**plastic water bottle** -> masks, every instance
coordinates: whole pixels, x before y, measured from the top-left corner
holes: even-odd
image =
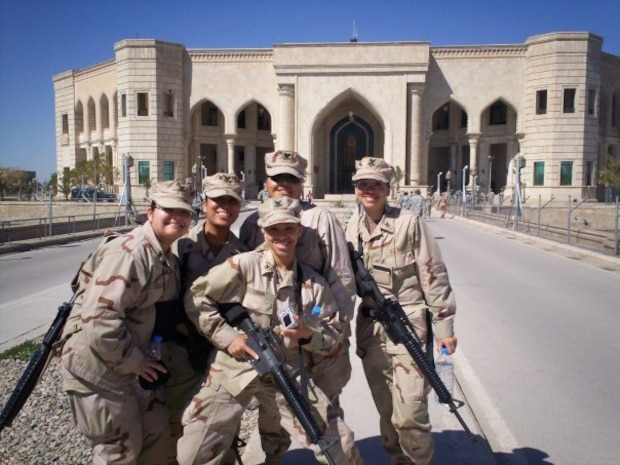
[[[147,353],[147,357],[151,360],[158,362],[162,366],[166,367],[162,360],[162,335],[154,334]],[[168,371],[164,373],[157,371],[158,378],[153,381],[149,381],[141,377],[138,378],[141,388],[147,390],[154,390],[163,385],[170,377],[170,372]]]
[[[435,368],[438,375],[450,394],[453,395],[454,379],[454,363],[452,357],[448,353],[447,347],[442,347],[441,352],[439,356],[435,362]],[[438,397],[435,392],[435,398],[438,403],[440,402]]]
[[[312,310],[310,314],[304,314],[303,318],[307,326],[315,330],[319,330],[321,325],[322,320],[321,315],[322,310],[320,306],[315,305]]]
[[[153,337],[149,347],[147,356],[152,360],[158,362],[162,360],[162,346],[161,348],[162,340],[162,336],[155,334]]]

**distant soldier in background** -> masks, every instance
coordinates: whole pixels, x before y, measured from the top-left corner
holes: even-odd
[[[420,189],[415,189],[414,194],[410,200],[410,210],[412,210],[414,214],[422,218],[424,214],[425,204],[425,199],[421,195]]]

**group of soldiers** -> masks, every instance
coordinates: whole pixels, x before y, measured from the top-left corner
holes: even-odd
[[[244,409],[258,400],[258,427],[266,465],[280,464],[293,439],[312,448],[319,463],[364,464],[338,398],[351,376],[351,324],[355,316],[355,350],[361,361],[379,415],[382,444],[394,464],[430,464],[434,452],[428,409],[429,385],[403,347],[390,341],[381,325],[372,318],[373,299],[356,299],[356,285],[348,247],[364,255],[364,263],[385,296],[400,302],[421,341],[433,332],[438,352],[445,346],[451,354],[457,345],[453,327],[455,300],[437,243],[421,219],[425,214],[387,204],[394,169],[381,158],[366,157],[358,161],[353,179],[358,207],[345,229],[328,209],[301,200],[308,161],[296,152],[278,151],[265,155],[267,197],[242,225],[238,237],[230,230],[241,211],[243,184],[235,174],[219,173],[203,179],[202,207],[205,217],[190,229],[192,206],[188,189],[174,181],[156,183],[151,188],[147,222],[128,233],[104,242],[81,266],[76,301],[61,340],[61,369],[76,425],[91,445],[94,464],[233,464],[237,458],[233,450]],[[250,362],[259,356],[249,343],[247,334],[232,323],[226,310],[240,303],[256,327],[271,330],[281,345],[285,371],[298,382],[326,437],[336,438],[327,458],[323,450],[307,440],[304,431],[270,374],[260,375]],[[147,350],[155,334],[163,347],[161,361],[149,358]],[[145,389],[139,380],[153,382],[166,372],[170,378],[157,389]]]

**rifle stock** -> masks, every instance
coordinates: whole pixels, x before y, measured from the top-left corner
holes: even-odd
[[[13,421],[24,405],[34,389],[46,367],[53,345],[59,337],[70,313],[77,296],[77,289],[68,303],[67,301],[58,307],[58,311],[54,320],[47,332],[40,346],[32,356],[27,366],[2,411],[0,415],[0,432],[7,426],[11,426]]]
[[[261,329],[256,326],[242,305],[236,304],[225,310],[222,314],[230,324],[242,330],[248,336],[248,345],[259,355],[259,359],[250,361],[260,376],[270,373],[297,418],[301,424],[310,442],[318,445],[330,464],[334,465],[333,459],[327,450],[335,441],[329,442],[324,438],[319,425],[312,413],[311,407],[304,396],[300,392],[294,381],[287,374],[280,359],[274,351],[273,346],[280,348],[279,343],[271,329]]]
[[[476,439],[459,413],[457,409],[464,405],[463,401],[454,399],[429,362],[416,337],[414,328],[398,301],[391,299],[386,299],[373,277],[365,267],[362,254],[356,251],[351,243],[348,243],[349,250],[356,281],[359,297],[370,295],[378,307],[371,310],[370,316],[380,322],[391,341],[396,344],[403,344],[416,363],[434,391],[437,393],[440,403],[447,404],[451,413],[455,416],[472,441],[476,443]]]

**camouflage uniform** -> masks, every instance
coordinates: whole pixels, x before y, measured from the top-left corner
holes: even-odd
[[[336,414],[344,416],[339,404],[339,396],[351,377],[351,365],[349,355],[350,322],[353,318],[356,288],[343,228],[336,217],[326,209],[302,201],[301,222],[303,227],[301,237],[297,245],[296,256],[299,262],[308,266],[325,278],[338,305],[339,318],[344,327],[345,337],[341,345],[334,353],[327,355],[313,353],[309,355],[308,371],[312,379],[328,397],[335,409]],[[267,174],[271,176],[281,173],[293,174],[298,177],[303,177],[307,163],[303,157],[293,152],[266,153],[265,160]],[[264,236],[258,224],[258,211],[246,218],[240,230],[240,240],[250,249],[254,249],[264,242]],[[259,418],[259,426],[261,430],[273,427],[264,416]],[[276,440],[284,444],[289,443],[288,439],[269,435],[268,440]],[[293,418],[284,418],[283,423],[292,422]],[[263,444],[265,450],[275,446]]]
[[[291,418],[292,414],[285,400],[268,375],[260,377],[247,361],[238,361],[227,353],[226,349],[239,335],[236,329],[228,325],[218,312],[216,303],[241,302],[258,327],[271,327],[278,335],[280,330],[277,314],[287,308],[296,308],[295,287],[298,280],[295,261],[291,270],[282,276],[276,266],[271,252],[267,249],[234,256],[195,281],[190,294],[186,296],[186,310],[195,323],[218,350],[201,390],[193,399],[184,416],[184,435],[178,443],[178,458],[181,465],[197,463],[218,464],[229,447],[244,409],[254,395],[258,399],[265,415],[269,415],[271,423],[279,424],[284,411]],[[342,343],[342,326],[336,317],[337,307],[332,295],[323,278],[301,264],[301,313],[310,314],[315,305],[320,306],[322,324],[312,328],[313,336],[302,348],[303,354],[318,353],[326,356],[333,353]],[[323,421],[326,437],[340,435],[341,441],[328,449],[338,464],[360,463],[360,458],[354,443],[353,434],[340,416],[328,414],[329,401],[322,391],[310,383],[309,400]],[[304,369],[297,342],[284,337],[281,342],[285,348],[285,370],[294,378],[300,377],[300,368]],[[301,445],[308,442],[301,426],[296,420],[290,423],[283,422],[288,431]],[[287,450],[277,441],[262,442],[274,448],[265,452],[272,456],[280,456]]]
[[[223,262],[229,257],[247,250],[231,231],[227,243],[219,250],[214,250],[208,243],[205,233],[206,219],[202,219],[190,229],[187,235],[177,240],[174,244],[172,250],[179,259],[184,290],[188,291],[197,278],[206,274],[214,266]],[[177,373],[173,372],[170,380],[166,385],[166,396],[170,413],[172,434],[175,441],[181,437],[183,428],[181,420],[186,405],[200,385],[205,372],[197,372],[190,368]],[[220,173],[203,178],[203,195],[216,198],[224,195],[232,196],[241,202],[240,193],[243,189],[243,185],[234,174],[227,174]],[[227,457],[227,463],[234,463],[234,457]]]
[[[358,250],[361,242],[365,265],[376,281],[385,297],[397,300],[402,306],[414,328],[423,348],[427,336],[426,309],[432,313],[432,329],[437,339],[453,336],[453,320],[455,312],[455,298],[449,283],[447,271],[438,246],[435,240],[419,217],[408,212],[386,205],[383,216],[371,234],[364,209],[347,224],[346,238]],[[430,464],[434,451],[428,409],[428,395],[430,388],[403,344],[394,345],[385,333],[382,325],[368,317],[365,300],[357,314],[356,327],[357,355],[361,358],[374,401],[380,414],[380,426],[383,445],[394,464]]]
[[[180,277],[176,257],[163,251],[149,221],[134,230],[103,245],[82,265],[79,273],[80,289],[70,317],[64,330],[61,357],[61,372],[64,379],[64,389],[68,393],[77,427],[87,438],[93,449],[93,464],[140,464],[151,465],[172,463],[174,447],[170,440],[168,425],[168,414],[162,389],[147,392],[138,385],[136,373],[144,362],[155,324],[155,303],[180,299]],[[154,199],[168,208],[183,208],[191,213],[191,206],[182,207],[180,203],[158,196],[155,186]]]
[[[414,194],[410,200],[409,204],[409,208],[416,216],[422,217],[424,212],[425,204],[425,199],[420,195],[419,191]]]

